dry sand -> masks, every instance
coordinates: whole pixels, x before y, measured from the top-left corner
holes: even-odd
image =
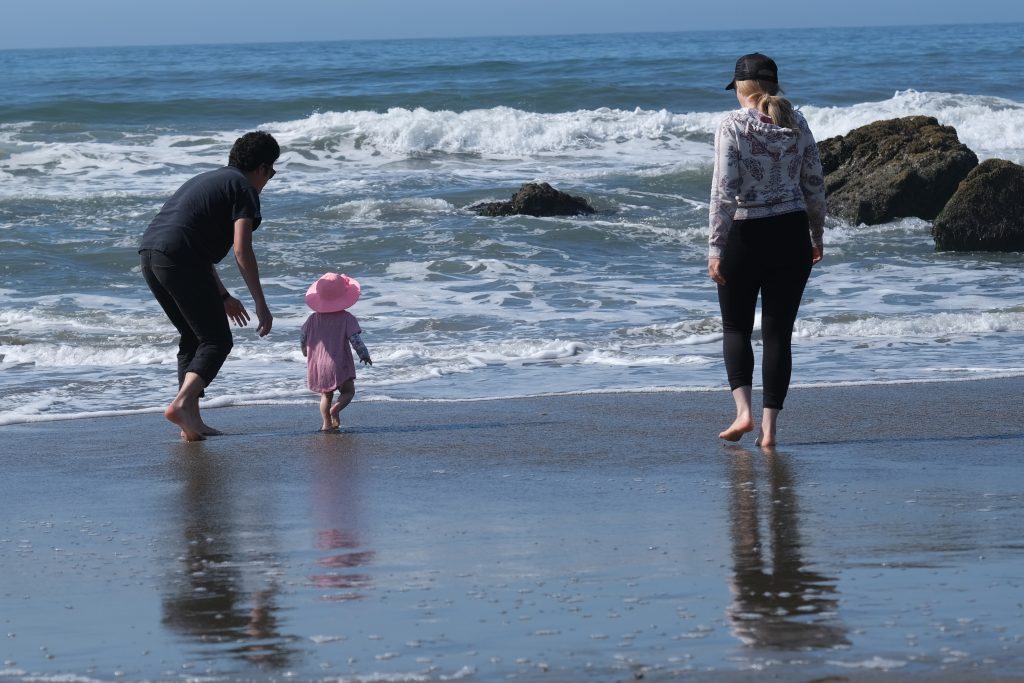
[[[316,404],[208,410],[206,420],[229,434],[185,445],[159,414],[3,426],[0,491],[0,680],[99,680],[553,681],[684,680],[690,681],[1019,680],[1024,668],[1024,429],[1022,379],[795,390],[782,414],[779,452],[721,445],[715,435],[730,419],[727,393],[595,395],[458,403],[354,403],[343,415],[343,434],[319,434]]]

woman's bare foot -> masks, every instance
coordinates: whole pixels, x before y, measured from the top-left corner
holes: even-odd
[[[752,417],[751,402],[751,384],[735,388],[731,391],[736,407],[736,417],[733,423],[725,430],[719,433],[719,437],[724,440],[732,442],[738,442],[744,434],[753,431],[754,426]]]
[[[197,421],[192,411],[180,404],[177,399],[165,408],[164,417],[180,428],[183,440],[191,442],[205,440],[205,437],[202,432],[202,425],[201,421]]]
[[[753,420],[748,416],[743,417],[737,417],[730,427],[720,433],[719,437],[727,441],[734,442],[739,441],[745,433],[753,432]]]
[[[761,427],[758,434],[755,444],[766,450],[772,450],[776,448],[777,443],[776,439],[777,427],[778,409],[764,408]]]
[[[774,450],[776,447],[776,438],[774,433],[766,435],[763,429],[759,429],[755,444],[765,450]]]

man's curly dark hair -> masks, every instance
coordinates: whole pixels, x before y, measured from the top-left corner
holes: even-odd
[[[263,131],[254,131],[245,134],[236,140],[229,154],[228,165],[247,172],[255,169],[264,164],[273,164],[281,154],[279,145],[272,135]]]

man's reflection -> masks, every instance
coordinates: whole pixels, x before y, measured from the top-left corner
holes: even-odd
[[[204,655],[207,646],[229,652],[250,663],[271,668],[288,666],[292,637],[281,636],[277,615],[276,557],[272,550],[272,539],[258,537],[272,526],[253,521],[248,533],[237,528],[238,512],[234,504],[246,497],[232,495],[228,490],[230,475],[223,471],[219,456],[193,453],[175,463],[182,477],[181,532],[184,549],[171,576],[163,600],[163,624],[203,644]],[[244,536],[248,549],[239,550],[235,543]]]
[[[793,482],[785,456],[775,453],[764,454],[768,492],[767,501],[759,501],[754,456],[747,450],[736,448],[731,455],[732,481],[731,520],[734,566],[732,581],[734,600],[728,611],[734,634],[747,645],[783,649],[827,648],[848,643],[845,630],[835,615],[838,601],[834,579],[805,568],[798,528],[799,518]],[[761,513],[770,545],[767,549],[762,541]],[[767,567],[766,555],[770,557],[771,567]]]
[[[365,590],[372,582],[371,575],[357,570],[372,563],[375,552],[364,549],[359,530],[359,475],[357,454],[350,442],[324,438],[324,446],[313,453],[313,511],[316,533],[315,546],[327,552],[316,561],[322,569],[309,578],[316,587],[330,591],[322,594],[321,599],[327,601],[339,601],[359,600],[365,597]]]

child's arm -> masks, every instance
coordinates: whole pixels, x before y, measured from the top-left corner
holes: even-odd
[[[372,360],[366,347],[362,341],[359,333],[350,335],[349,341],[353,349],[363,363],[372,366]]]
[[[307,342],[306,337],[304,331],[300,338],[300,348],[303,356],[306,357],[307,355]]]

